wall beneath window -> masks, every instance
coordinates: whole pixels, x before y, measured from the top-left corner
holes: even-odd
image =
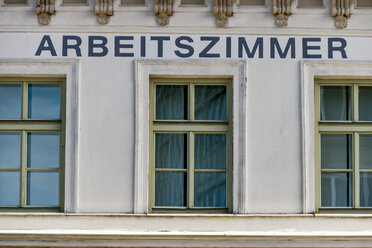
[[[93,12],[93,1],[83,6],[63,6],[57,1],[57,12],[47,27],[39,25],[32,5],[16,6],[0,6],[0,59],[5,60],[22,59],[43,60],[48,59],[57,61],[69,58],[79,61],[79,115],[78,160],[76,166],[76,213],[132,213],[134,208],[135,124],[135,59],[182,60],[210,60],[214,59],[245,60],[247,67],[246,71],[247,103],[247,160],[244,166],[247,170],[246,207],[248,213],[275,213],[288,214],[303,213],[303,184],[301,96],[301,61],[305,59],[330,60],[368,60],[372,58],[370,30],[372,26],[372,9],[355,9],[346,29],[340,31],[334,27],[334,21],[329,12],[329,6],[309,8],[294,8],[287,28],[276,28],[269,1],[266,6],[234,7],[234,16],[230,18],[228,28],[216,28],[210,0],[205,6],[195,6],[181,7],[176,1],[174,14],[170,19],[170,24],[164,28],[157,25],[151,5],[127,7],[115,5],[115,13],[108,25],[99,25]],[[89,56],[89,36],[101,36],[107,39],[108,55],[101,57]],[[258,38],[262,38],[263,55],[261,59],[257,51],[253,58],[248,58],[245,52],[239,57],[239,38],[243,39],[251,50]],[[281,59],[276,51],[273,59],[270,53],[273,42],[277,41],[283,51],[290,38],[294,38],[295,51],[291,59],[291,51]],[[332,53],[335,57],[329,58],[329,38],[342,38],[348,43],[345,48],[347,59],[337,49]],[[73,45],[77,36],[81,41],[81,57],[72,49],[68,50],[67,56],[63,56],[63,36],[74,36],[69,42]],[[191,50],[175,46],[175,40],[182,36],[190,37],[193,42],[181,41],[193,48],[194,54],[188,58],[178,56],[175,51],[185,54]],[[135,53],[129,57],[115,57],[115,36],[129,36],[120,42],[129,46],[120,48],[122,53]],[[39,56],[35,55],[44,36],[49,35],[57,55],[52,57],[49,43]],[[218,37],[220,41],[208,52],[219,56],[205,57],[201,54],[211,39],[203,40],[200,37]],[[319,58],[307,58],[303,52],[303,38],[316,38],[308,46],[320,46],[309,50],[309,54],[322,56]],[[159,57],[156,39],[151,41],[151,37],[162,36],[169,37],[170,41],[164,41],[164,55]],[[146,38],[146,55],[141,56],[141,36]],[[226,53],[226,37],[231,37],[231,58]],[[341,46],[339,39],[334,46]],[[98,47],[94,52],[99,53]]]

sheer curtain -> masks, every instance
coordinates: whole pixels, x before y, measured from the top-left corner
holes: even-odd
[[[351,94],[349,86],[320,86],[320,108],[321,120],[351,120]]]

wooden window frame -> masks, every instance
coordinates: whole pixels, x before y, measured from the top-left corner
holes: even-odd
[[[232,209],[232,129],[232,80],[228,78],[187,78],[183,79],[177,78],[150,78],[150,99],[149,103],[150,115],[150,141],[149,139],[150,153],[149,157],[150,159],[149,208],[150,212],[154,212],[158,213],[165,212],[169,213],[176,212],[224,213],[231,213]],[[194,173],[198,171],[206,171],[203,169],[194,169],[194,133],[222,133],[226,135],[227,166],[225,170],[212,169],[208,169],[208,172],[222,172],[226,173],[226,207],[194,207]],[[187,134],[187,169],[176,169],[176,171],[183,172],[187,172],[187,207],[156,207],[154,203],[155,195],[155,171],[175,171],[175,169],[155,169],[155,137],[156,133],[183,133]],[[200,121],[194,119],[195,101],[195,85],[222,85],[226,86],[226,107],[227,121]],[[156,85],[187,85],[188,93],[187,120],[156,120],[156,106],[155,102],[156,96]]]
[[[0,84],[21,84],[21,119],[0,119],[0,132],[15,132],[20,133],[21,141],[21,153],[20,158],[21,164],[19,168],[0,168],[0,171],[20,171],[20,206],[4,206],[0,205],[0,211],[29,211],[58,212],[64,211],[64,191],[65,171],[64,167],[65,161],[65,135],[66,97],[66,80],[63,78],[48,78],[44,77],[40,78],[36,77],[24,78],[8,78],[4,77],[0,79]],[[60,142],[59,153],[59,168],[27,168],[27,134],[34,132],[38,133],[47,132],[56,132],[60,133],[59,142]],[[36,119],[28,118],[28,85],[32,84],[60,84],[60,119]],[[27,205],[27,171],[59,171],[59,204],[56,206],[33,206]]]
[[[360,173],[371,173],[372,170],[364,169],[359,169],[359,134],[372,134],[372,121],[359,121],[359,86],[372,86],[372,80],[354,79],[315,79],[314,99],[314,109],[315,113],[314,117],[315,137],[315,162],[316,198],[315,200],[316,212],[323,213],[339,213],[341,212],[364,213],[372,211],[372,207],[360,207]],[[350,134],[352,138],[352,169],[321,169],[321,134]],[[320,86],[349,86],[351,91],[351,103],[352,108],[351,113],[351,120],[340,121],[320,120]],[[321,207],[321,172],[331,172],[350,173],[351,177],[351,184],[352,200],[351,207]]]

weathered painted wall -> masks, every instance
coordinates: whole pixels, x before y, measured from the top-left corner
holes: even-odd
[[[151,10],[152,6],[128,8],[114,4],[115,13],[108,26],[99,25],[93,12],[93,2],[88,6],[62,6],[58,0],[56,4],[57,11],[48,26],[40,26],[31,6],[0,7],[0,59],[42,60],[49,59],[57,61],[69,58],[80,62],[79,85],[79,135],[76,189],[77,213],[132,213],[134,192],[135,98],[135,59],[179,60],[194,59],[219,59],[200,56],[209,41],[203,41],[200,37],[216,37],[221,38],[208,54],[219,54],[219,58],[235,60],[246,59],[247,67],[247,80],[248,160],[246,166],[248,170],[248,209],[250,213],[301,213],[303,201],[301,92],[301,61],[305,58],[303,48],[304,38],[318,38],[307,45],[321,47],[308,50],[310,55],[321,55],[321,60],[370,60],[372,56],[371,43],[372,9],[354,9],[346,29],[337,30],[331,17],[329,3],[325,0],[325,8],[294,9],[286,28],[276,28],[269,1],[266,7],[235,7],[233,17],[229,18],[229,27],[216,29],[210,1],[206,7],[180,7],[176,1],[174,13],[168,26],[159,27]],[[108,39],[108,54],[103,57],[89,57],[88,36],[101,36]],[[257,53],[251,58],[247,58],[245,52],[239,57],[239,37],[243,38],[251,50],[258,37],[263,37],[263,58]],[[290,38],[294,38],[295,54],[291,59],[291,49],[285,58],[280,58],[275,52],[275,58],[271,58],[272,38],[276,38],[283,50]],[[63,56],[62,36],[76,36],[82,39],[81,56],[76,56],[76,51],[69,49],[67,56]],[[115,57],[114,43],[115,37],[130,36],[129,40],[120,41],[130,47],[123,47],[120,52],[135,54],[129,57]],[[183,39],[182,43],[192,46],[194,53],[187,58],[181,58],[174,51],[187,54],[190,48],[175,46],[175,40],[182,36],[191,37],[192,43]],[[158,43],[150,37],[161,36],[169,37],[170,41],[164,41],[164,56],[159,56]],[[338,38],[333,45],[339,47],[346,42],[344,50],[347,58],[337,49],[329,56],[329,38]],[[40,43],[45,35],[49,35],[58,56],[52,56],[49,43]],[[140,36],[146,38],[146,56],[141,56]],[[231,38],[231,56],[226,55],[226,36]],[[39,46],[45,47],[39,56],[35,55]]]

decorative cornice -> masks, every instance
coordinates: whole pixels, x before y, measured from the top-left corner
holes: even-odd
[[[348,27],[347,26],[349,16],[350,18],[351,1],[349,0],[332,0],[332,13],[331,13],[334,18],[335,24],[336,27],[340,29]]]
[[[113,16],[114,12],[113,5],[113,0],[96,0],[95,3],[95,15],[96,13],[98,23],[102,24],[103,25],[108,24],[110,21],[110,17]]]
[[[233,1],[231,0],[214,0],[213,13],[216,18],[216,26],[219,27],[227,27],[228,23],[228,18],[233,15]]]
[[[51,15],[55,13],[55,0],[36,0],[36,6],[35,11],[38,17],[38,20],[41,25],[48,25],[51,21]]]
[[[291,13],[291,0],[273,0],[273,13],[275,17],[275,21],[276,25],[280,27],[284,27],[288,25],[288,17]]]
[[[164,26],[169,24],[170,16],[174,15],[173,14],[173,0],[155,0],[154,3],[154,14],[156,17],[159,24],[159,25]]]

